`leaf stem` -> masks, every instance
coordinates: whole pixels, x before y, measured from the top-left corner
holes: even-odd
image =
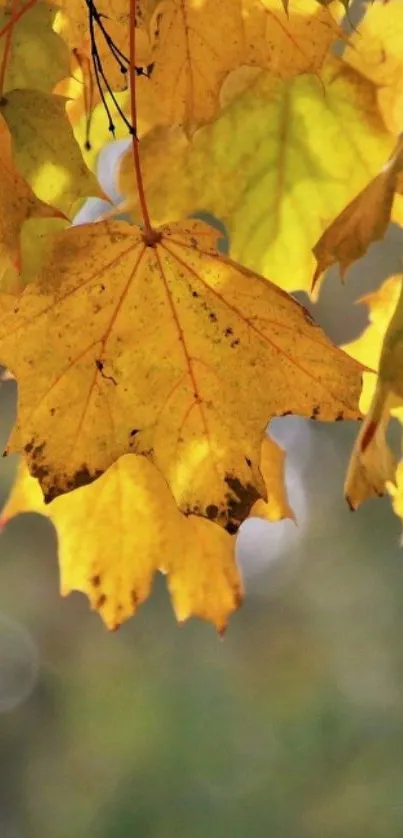
[[[29,0],[19,11],[12,15],[10,20],[0,31],[0,38],[7,34],[27,11],[29,11],[39,0]]]
[[[151,244],[155,241],[155,233],[151,225],[145,194],[140,162],[139,143],[137,132],[136,82],[135,39],[136,0],[130,0],[130,13],[129,26],[130,32],[129,65],[130,87],[131,114],[132,130],[132,144],[133,158],[135,171],[140,204],[146,240]]]
[[[16,9],[16,0],[12,0],[11,7],[11,16],[5,38],[3,55],[0,66],[0,101],[3,97],[3,93],[8,62],[10,56],[13,31],[15,25],[18,19]]]

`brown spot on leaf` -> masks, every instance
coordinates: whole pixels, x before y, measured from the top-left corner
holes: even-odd
[[[102,593],[99,597],[96,603],[96,608],[99,609],[106,603],[107,599],[107,598],[106,594]]]
[[[245,487],[236,476],[226,475],[225,481],[230,490],[226,497],[227,502],[228,516],[229,519],[226,528],[228,532],[236,532],[241,523],[246,519],[253,505],[260,496],[254,485],[249,482]]]
[[[91,584],[95,587],[99,587],[101,583],[101,578],[99,574],[95,574],[91,579]]]
[[[217,506],[213,504],[211,504],[206,507],[206,516],[207,516],[209,520],[216,521],[218,514],[219,511]]]
[[[336,421],[342,421],[344,418],[344,413],[341,411],[336,415],[335,420]]]
[[[310,418],[313,420],[316,420],[320,414],[320,406],[316,405],[314,407]]]
[[[84,463],[76,473],[73,479],[68,482],[68,489],[73,490],[92,483],[96,479],[103,474],[103,470],[96,470],[92,474]]]
[[[237,532],[239,528],[240,524],[236,524],[236,523],[232,521],[228,521],[225,526],[225,530],[231,535],[235,535]]]

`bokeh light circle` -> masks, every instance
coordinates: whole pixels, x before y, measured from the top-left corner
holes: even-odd
[[[39,671],[39,656],[38,649],[26,628],[16,620],[0,612],[0,713],[9,712],[25,702],[31,695],[37,682]]]

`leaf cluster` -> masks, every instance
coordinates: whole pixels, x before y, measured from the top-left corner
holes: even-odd
[[[211,620],[221,632],[242,598],[242,585],[235,559],[236,532],[248,515],[260,515],[273,522],[292,515],[284,483],[284,452],[265,432],[270,419],[291,413],[326,422],[365,418],[358,436],[346,479],[346,495],[351,507],[389,487],[399,515],[401,475],[386,443],[385,431],[390,413],[403,400],[400,297],[383,322],[376,361],[362,350],[363,344],[337,348],[290,292],[301,289],[317,296],[324,270],[338,262],[343,272],[385,233],[390,220],[403,224],[401,123],[403,110],[403,7],[397,2],[368,4],[357,29],[349,25],[348,0],[221,0],[218,15],[216,0],[0,0],[0,362],[18,382],[18,415],[5,452],[22,455],[16,482],[3,514],[3,523],[21,511],[34,510],[51,518],[58,535],[62,594],[74,589],[85,592],[110,629],[118,627],[148,596],[156,570],[166,573],[177,619],[195,615]],[[116,168],[116,185],[122,200],[114,207],[97,179],[98,152],[114,137],[131,139]],[[89,196],[108,200],[111,208],[95,224],[73,225],[77,212]],[[380,362],[372,402],[359,405],[362,375]],[[202,211],[216,217],[228,232],[229,255],[223,255],[218,230],[198,219]],[[113,220],[122,210],[130,213],[130,222]],[[383,308],[376,295],[369,305]]]

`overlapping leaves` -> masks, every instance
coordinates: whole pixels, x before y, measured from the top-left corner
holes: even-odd
[[[292,514],[283,484],[284,452],[263,434],[269,418],[291,412],[326,421],[359,417],[361,365],[333,345],[300,305],[280,289],[310,289],[313,276],[337,260],[345,268],[383,234],[391,217],[401,223],[400,52],[401,13],[393,3],[369,6],[357,34],[353,32],[342,60],[329,55],[334,44],[347,39],[340,26],[344,4],[311,0],[223,0],[219,16],[210,0],[140,0],[136,3],[137,49],[137,118],[145,193],[155,231],[112,221],[70,229],[67,220],[87,196],[104,196],[94,175],[96,155],[115,129],[120,137],[134,124],[128,89],[128,1],[30,3],[0,0],[0,97],[3,179],[0,183],[0,360],[19,381],[18,418],[7,449],[23,453],[19,477],[3,519],[30,508],[50,516],[58,533],[62,591],[83,590],[111,629],[121,624],[148,595],[156,569],[165,571],[178,619],[194,614],[212,620],[221,631],[240,600],[242,587],[234,558],[234,532],[249,513],[274,521]],[[352,507],[391,484],[395,469],[383,434],[393,399],[400,398],[399,304],[382,345],[378,387],[354,451],[346,489]],[[119,178],[125,206],[142,222],[131,153],[122,159]],[[211,212],[227,226],[231,259],[217,254],[215,232],[200,222],[182,220],[200,210]]]

